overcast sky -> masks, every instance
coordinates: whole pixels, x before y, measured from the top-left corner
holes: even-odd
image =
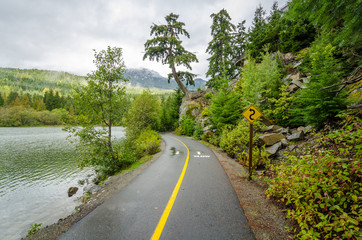
[[[93,58],[93,49],[99,51],[109,46],[117,46],[123,48],[123,57],[128,68],[146,68],[154,70],[165,76],[169,73],[168,67],[157,62],[143,61],[144,44],[150,37],[150,27],[152,23],[159,24],[165,24],[164,17],[172,12],[179,15],[179,20],[186,24],[185,28],[190,34],[190,39],[182,38],[184,47],[198,56],[199,63],[192,63],[193,72],[204,79],[208,66],[207,59],[209,55],[205,53],[208,43],[211,39],[210,32],[211,21],[210,14],[219,12],[223,8],[227,10],[235,25],[245,19],[249,27],[256,8],[260,3],[269,13],[273,0],[129,0],[5,0],[0,0],[0,67],[31,68],[57,70],[84,75],[94,70]],[[279,7],[284,6],[288,0],[278,0]]]

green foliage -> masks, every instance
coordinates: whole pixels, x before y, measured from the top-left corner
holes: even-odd
[[[177,128],[177,133],[182,134],[180,135],[192,136],[194,132],[195,128],[195,121],[190,117],[186,116],[182,116],[180,120],[180,125],[178,129]]]
[[[262,62],[258,65],[253,58],[248,58],[248,63],[244,67],[242,71],[242,78],[237,81],[236,87],[236,91],[242,95],[243,105],[245,107],[251,104],[258,104],[262,99],[267,98],[274,98],[279,96],[280,92],[280,88],[282,84],[281,77],[281,70],[276,59],[273,59],[269,53],[265,53],[267,54],[262,54]]]
[[[192,137],[198,140],[200,140],[203,133],[203,129],[200,123],[196,123],[195,126],[194,131],[192,136],[194,136]]]
[[[26,237],[28,237],[32,236],[35,232],[39,230],[42,224],[43,223],[34,223],[34,225],[33,223],[28,231],[28,233]]]
[[[107,50],[101,50],[98,54],[94,49],[94,63],[97,69],[87,76],[87,84],[76,89],[75,98],[75,105],[80,115],[78,122],[83,128],[75,128],[69,127],[65,128],[70,134],[76,136],[79,140],[76,145],[80,153],[79,164],[82,166],[91,165],[97,167],[103,175],[109,175],[114,173],[122,167],[122,163],[118,157],[118,154],[113,147],[111,129],[115,123],[120,121],[125,111],[126,101],[124,88],[116,84],[120,81],[126,81],[123,77],[126,68],[122,56],[122,49],[115,47],[112,48],[108,46]],[[95,125],[100,123],[107,127],[95,128]]]
[[[321,88],[332,85],[340,81],[341,72],[338,60],[333,57],[333,52],[335,48],[328,44],[325,46],[321,44],[315,44],[311,50],[310,59],[310,70],[311,76],[310,81],[307,85],[308,89],[301,89],[300,94],[295,99],[291,111],[293,118],[291,121],[294,125],[313,125],[317,127],[321,127],[324,121],[328,118],[333,117],[346,106],[345,94],[344,90],[336,96],[336,92],[330,92],[339,88],[337,87],[325,90],[321,90]]]
[[[269,121],[270,120],[274,120],[277,125],[286,126],[290,123],[289,122],[291,115],[290,110],[292,102],[294,98],[294,95],[292,95],[287,91],[287,87],[286,85],[282,85],[280,89],[280,95],[276,98],[269,98],[268,101],[268,108],[266,108],[263,112],[264,115],[268,116]]]
[[[28,107],[24,107],[23,105],[15,106],[5,108],[0,108],[0,127],[8,127],[31,126],[42,126],[47,125],[51,126],[64,124],[71,123],[71,118],[69,114],[66,110],[62,109],[55,109],[52,111],[42,110],[44,111],[37,111],[33,109]]]
[[[161,105],[160,126],[160,131],[170,131],[175,130],[178,124],[179,114],[179,109],[182,102],[183,94],[180,89],[178,89],[164,101],[163,101]]]
[[[126,117],[126,126],[127,138],[136,139],[143,130],[149,127],[153,130],[158,130],[160,125],[160,120],[159,115],[161,111],[160,102],[148,91],[144,91],[141,95],[137,96],[131,105]]]
[[[161,138],[159,134],[155,131],[150,129],[147,129],[141,133],[135,142],[136,145],[138,149],[142,154],[143,155],[148,155],[157,153],[159,151],[159,147],[161,142]]]
[[[249,28],[248,35],[248,39],[247,50],[250,55],[254,58],[257,58],[260,54],[265,44],[267,44],[266,40],[267,28],[267,24],[265,15],[266,13],[262,6],[260,4],[256,9],[255,11],[253,20],[251,28]]]
[[[211,116],[210,119],[213,128],[220,130],[226,125],[233,125],[237,122],[241,115],[242,110],[240,104],[240,95],[232,91],[222,89],[211,99],[210,112]]]
[[[2,68],[0,69],[0,92],[10,93],[11,91],[16,92],[27,92],[33,94],[43,94],[44,89],[53,89],[57,91],[60,91],[64,94],[69,94],[73,91],[73,87],[84,81],[84,77],[71,74],[64,72],[51,71],[47,70],[29,69]]]
[[[5,101],[2,95],[0,93],[0,107],[3,107],[5,102]]]
[[[145,53],[143,59],[149,58],[151,60],[161,61],[164,64],[168,64],[172,72],[172,77],[173,77],[184,94],[186,94],[187,90],[181,81],[186,81],[186,84],[194,85],[194,81],[193,79],[196,75],[184,71],[182,72],[176,72],[176,66],[183,66],[190,70],[192,70],[190,63],[194,62],[198,62],[196,55],[188,51],[182,46],[182,42],[179,35],[183,35],[189,38],[190,36],[188,32],[184,28],[185,24],[183,22],[179,22],[178,19],[179,15],[173,14],[175,13],[171,13],[165,17],[166,23],[165,25],[159,25],[153,24],[151,27],[151,31],[150,35],[155,37],[154,38],[146,41],[145,46]],[[171,77],[169,74],[169,81]]]
[[[238,125],[233,128],[229,127],[225,127],[222,132],[220,136],[220,141],[219,146],[230,156],[239,159],[240,163],[244,165],[248,166],[249,162],[248,160],[249,132],[249,123],[246,121],[240,121]],[[265,168],[269,167],[270,161],[264,149],[260,149],[256,147],[260,134],[253,133],[253,169],[261,167]],[[254,124],[255,129],[259,129],[263,126],[259,121]]]
[[[235,70],[233,46],[233,33],[235,30],[235,26],[231,23],[231,19],[225,8],[216,14],[211,14],[212,21],[211,30],[211,35],[213,39],[209,43],[206,52],[212,56],[208,58],[209,64],[209,69],[205,75],[212,78],[207,82],[207,86],[210,88],[218,89],[224,84],[219,82],[226,78],[223,76],[229,76],[231,79],[235,74]]]
[[[343,49],[344,52],[348,57],[360,60],[360,57],[355,54],[361,51],[361,32],[362,20],[361,16],[362,8],[362,2],[359,0],[350,0],[346,1],[342,0],[329,1],[325,0],[321,1],[305,0],[294,0],[289,5],[290,9],[287,14],[288,17],[295,19],[301,16],[308,18],[320,31],[322,36],[326,34],[331,34],[332,38],[330,43],[334,46],[336,45]]]
[[[287,205],[287,213],[288,217],[295,219],[299,225],[300,229],[297,235],[298,239],[360,239],[362,236],[360,226],[362,219],[362,207],[360,199],[362,191],[362,168],[361,163],[362,149],[361,144],[362,140],[361,119],[351,116],[344,116],[345,118],[340,129],[319,138],[320,146],[315,150],[309,154],[298,158],[294,156],[289,156],[287,160],[278,166],[274,166],[272,170],[276,172],[276,177],[268,181],[270,185],[266,192],[267,196],[275,198]]]

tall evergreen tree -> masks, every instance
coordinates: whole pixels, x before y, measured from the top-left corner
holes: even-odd
[[[248,40],[247,49],[252,57],[257,58],[258,58],[259,60],[261,51],[266,43],[267,24],[265,15],[266,13],[262,6],[260,5],[256,8],[251,28],[249,28],[248,33]]]
[[[233,52],[234,62],[235,62],[245,56],[245,52],[247,41],[247,34],[245,30],[245,20],[244,20],[236,26],[236,32],[234,33],[233,40]]]
[[[222,75],[225,70],[227,76],[232,79],[235,75],[235,66],[233,48],[233,34],[236,28],[231,22],[231,18],[226,10],[222,9],[216,14],[211,14],[212,21],[211,30],[211,35],[213,38],[209,43],[206,52],[212,56],[208,58],[209,64],[209,68],[205,76],[212,77],[207,83],[207,87],[218,89],[224,84],[220,82],[223,78]]]
[[[144,46],[146,51],[144,55],[143,59],[149,58],[151,60],[161,61],[164,64],[168,64],[172,72],[172,73],[168,75],[168,82],[173,77],[184,94],[187,94],[187,89],[181,81],[185,81],[187,86],[188,84],[194,85],[194,78],[197,76],[187,71],[177,71],[176,66],[183,66],[192,71],[191,62],[198,62],[196,55],[188,51],[182,46],[182,42],[179,35],[183,35],[190,39],[189,33],[184,29],[185,23],[178,21],[179,15],[171,13],[165,17],[166,23],[165,25],[159,25],[153,24],[151,27],[151,31],[150,35],[155,37],[153,39],[147,40]]]

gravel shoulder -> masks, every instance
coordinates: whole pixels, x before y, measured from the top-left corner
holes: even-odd
[[[257,180],[248,181],[248,173],[246,169],[220,149],[210,146],[218,158],[226,173],[235,191],[253,232],[257,240],[269,240],[276,239],[280,240],[293,238],[285,229],[286,226],[291,227],[292,223],[286,220],[285,215],[279,207],[264,196],[264,186],[262,182]],[[56,239],[70,228],[73,224],[77,222],[104,202],[111,197],[149,166],[160,156],[165,148],[163,140],[161,146],[161,151],[153,156],[153,158],[135,169],[112,177],[103,184],[97,193],[90,195],[90,198],[84,203],[74,213],[63,219],[59,219],[58,222],[40,229],[31,236],[24,239],[45,240]]]

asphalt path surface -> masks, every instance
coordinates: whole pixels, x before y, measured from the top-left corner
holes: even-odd
[[[111,198],[78,222],[58,239],[64,240],[73,239],[151,239],[158,231],[161,239],[241,239],[246,240],[255,239],[235,193],[229,181],[227,176],[215,155],[208,147],[196,141],[171,134],[163,134],[162,137],[166,144],[165,152],[149,167]],[[184,167],[186,170],[174,201],[170,206],[169,201],[182,174]],[[171,209],[164,225],[160,228],[161,216],[165,220],[164,212],[167,205]],[[189,159],[187,159],[189,148]]]

